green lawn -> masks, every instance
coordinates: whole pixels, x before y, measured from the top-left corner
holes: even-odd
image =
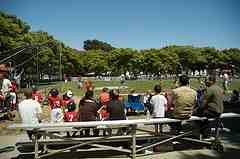
[[[155,84],[160,84],[160,80],[129,80],[124,84],[129,88],[125,89],[120,89],[120,92],[125,94],[129,93],[131,89],[135,89],[137,93],[143,93],[147,91],[148,90],[152,90]],[[61,93],[62,93],[70,89],[72,90],[75,96],[82,96],[84,93],[82,89],[81,91],[78,87],[77,82],[69,82],[66,84],[63,82],[58,82],[54,85],[50,85],[42,87],[40,88],[42,89],[44,94],[46,95],[49,90],[54,87],[58,88]],[[95,88],[100,87],[104,87],[113,86],[117,87],[121,86],[120,81],[112,80],[114,81],[101,81],[97,80],[99,81],[93,81]],[[163,91],[167,89],[172,89],[170,88],[174,87],[173,80],[162,80],[161,82]],[[239,79],[237,80],[233,80],[231,84],[230,85],[230,90],[236,89],[240,90],[240,81]],[[198,88],[199,86],[199,81],[197,80],[191,80],[190,85],[193,88]],[[222,81],[218,81],[218,83],[221,87],[222,85]],[[101,91],[96,89],[95,94],[97,94]]]

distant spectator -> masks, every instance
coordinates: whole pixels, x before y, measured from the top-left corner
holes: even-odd
[[[93,91],[95,87],[91,80],[84,80],[83,86],[86,92],[87,91]]]
[[[10,92],[10,99],[11,97],[10,102],[11,108],[12,110],[16,110],[17,98],[17,94],[16,93],[17,89],[17,85],[15,80],[14,79],[11,83],[11,85],[10,89],[11,87]]]
[[[229,76],[226,71],[225,73],[224,71],[223,78],[223,83],[224,93],[227,93],[228,89],[229,81]]]
[[[38,124],[41,120],[40,114],[42,113],[41,105],[36,101],[32,99],[32,90],[30,89],[26,89],[24,92],[24,94],[26,97],[27,98],[20,102],[18,107],[20,116],[23,124]],[[27,130],[27,133],[30,139],[32,139],[33,131],[31,130]],[[37,137],[40,138],[40,136]]]
[[[152,94],[151,90],[149,90],[144,94],[143,98],[144,108],[145,110],[144,111],[146,115],[147,109],[150,113],[151,115],[153,110],[151,103],[150,102],[150,101],[153,95]]]
[[[240,100],[239,91],[235,89],[232,91],[231,99],[230,97],[230,103],[236,103],[240,102]]]

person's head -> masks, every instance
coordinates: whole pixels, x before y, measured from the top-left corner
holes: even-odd
[[[27,88],[24,90],[24,94],[26,98],[27,99],[31,99],[32,97],[32,89],[31,88]]]
[[[118,100],[119,96],[119,91],[116,89],[112,89],[109,93],[111,99],[114,100]]]
[[[66,92],[66,96],[69,98],[72,98],[73,96],[73,94],[71,90],[69,90]]]
[[[186,75],[181,75],[179,78],[179,85],[181,86],[185,86],[189,85],[189,77]]]
[[[55,88],[53,88],[50,93],[51,93],[51,96],[54,97],[58,96],[59,95],[59,91]]]
[[[136,92],[135,89],[131,89],[130,93],[133,94]]]
[[[158,84],[154,86],[154,89],[155,93],[159,94],[160,92],[161,94],[161,86]]]
[[[75,111],[76,107],[76,104],[74,102],[70,102],[67,104],[67,108],[69,112]]]
[[[235,89],[234,88],[233,93],[234,95],[239,96],[239,91]]]
[[[94,91],[88,90],[85,94],[85,99],[89,99],[93,98],[94,93],[92,92]]]
[[[105,86],[102,90],[102,92],[108,92],[108,88],[106,87]]]
[[[151,90],[147,90],[146,95],[148,95],[152,94],[152,91]]]
[[[32,85],[32,91],[35,92],[38,90],[36,85]]]
[[[206,82],[206,86],[210,87],[211,85],[215,84],[216,80],[216,76],[212,75],[209,75],[207,78]]]
[[[3,79],[7,77],[8,75],[8,71],[9,71],[6,65],[7,64],[0,64],[0,79]]]

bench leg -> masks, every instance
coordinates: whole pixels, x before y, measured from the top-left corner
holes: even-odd
[[[137,126],[136,125],[132,125],[132,159],[136,159],[136,128]]]
[[[34,143],[34,147],[35,151],[34,159],[38,159],[38,141],[37,134],[38,133],[34,134],[34,140],[33,138]]]

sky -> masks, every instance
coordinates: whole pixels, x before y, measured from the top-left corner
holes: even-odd
[[[10,14],[16,15],[31,26],[31,31],[43,30],[69,46],[78,49],[82,49],[84,40],[92,39],[97,39],[111,44],[112,46],[120,48],[133,48],[137,49],[160,48],[169,45],[192,45],[196,47],[204,47],[208,46],[218,48],[240,48],[240,0],[0,0],[0,10]]]

